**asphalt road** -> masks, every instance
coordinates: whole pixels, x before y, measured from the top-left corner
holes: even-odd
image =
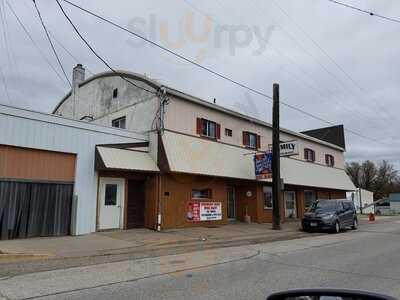
[[[360,224],[359,231],[349,231],[336,235],[329,235],[296,240],[232,248],[232,255],[243,251],[243,257],[203,266],[195,266],[196,256],[192,257],[194,261],[188,262],[184,271],[159,273],[117,283],[109,282],[78,289],[74,291],[49,292],[44,299],[212,299],[264,299],[269,294],[275,291],[297,288],[331,287],[369,290],[394,296],[400,298],[400,219],[393,218],[374,224]],[[84,269],[94,278],[102,276],[116,268],[121,268],[121,265],[110,264],[106,269]],[[28,280],[37,280],[33,278],[21,278],[21,283]],[[180,263],[178,255],[173,261]],[[223,250],[228,255],[230,247]],[[182,261],[188,258],[182,256]],[[54,286],[57,280],[55,275]]]

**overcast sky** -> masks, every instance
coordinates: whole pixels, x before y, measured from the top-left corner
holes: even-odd
[[[391,160],[399,169],[400,107],[400,78],[399,41],[400,24],[365,15],[324,0],[254,0],[244,1],[210,0],[131,1],[125,0],[74,0],[75,2],[141,34],[197,62],[267,94],[272,94],[272,83],[280,83],[282,101],[369,137],[377,142],[346,133],[347,151],[347,160]],[[271,122],[271,102],[168,54],[63,3],[66,10],[81,31],[99,53],[115,68],[144,74],[165,84],[210,101],[216,97],[217,103]],[[70,88],[64,79],[58,77],[24,33],[8,7],[7,1],[14,9],[43,53],[60,75],[62,74],[39,22],[31,0],[0,0],[1,15],[0,50],[0,103],[42,111],[50,112]],[[55,40],[55,46],[69,77],[74,66],[78,62],[86,66],[88,75],[107,70],[87,49],[64,18],[55,2],[48,0],[35,0],[52,35],[79,60],[73,59]],[[329,125],[282,106],[281,113],[281,126],[298,131]],[[400,0],[342,0],[348,3],[388,16],[400,18]]]

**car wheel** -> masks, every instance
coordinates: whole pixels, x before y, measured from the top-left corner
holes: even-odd
[[[333,231],[335,233],[339,233],[340,231],[340,225],[339,221],[336,221],[334,226]]]
[[[355,218],[353,221],[352,227],[350,227],[354,230],[356,230],[358,227],[358,220]]]

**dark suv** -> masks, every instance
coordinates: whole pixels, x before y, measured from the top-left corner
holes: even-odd
[[[326,230],[330,230],[336,233],[338,233],[340,230],[348,227],[353,229],[357,229],[358,223],[356,212],[352,201],[344,200],[320,200],[315,202],[305,214],[302,220],[302,227],[304,231],[310,231],[314,229]]]

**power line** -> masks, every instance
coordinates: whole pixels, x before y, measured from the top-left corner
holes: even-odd
[[[198,13],[214,22],[214,23],[218,24],[218,22],[206,12],[202,10],[187,0],[183,0],[184,4],[185,3]],[[297,75],[289,69],[287,69],[287,72],[292,74],[297,79],[317,93],[324,99],[325,95],[315,86],[308,84],[304,79]],[[310,78],[316,83],[318,84],[306,70],[305,70],[288,56],[284,56],[289,60],[298,67],[301,72]],[[340,101],[335,101],[339,104],[343,104],[338,98],[333,91],[326,88],[326,89],[330,94],[333,97]],[[354,117],[361,119],[358,115],[360,112],[354,115],[354,111],[353,111],[345,106],[343,107],[347,112],[353,113]],[[274,50],[277,55],[282,53],[271,44],[270,43],[270,47]],[[216,0],[223,10],[225,11],[228,9],[218,0]],[[264,55],[261,56],[265,58],[268,63],[271,63],[271,59]],[[269,43],[269,40],[263,39],[265,42]],[[329,122],[330,125],[334,124],[333,122]],[[354,135],[354,131],[348,130],[351,131]]]
[[[99,55],[89,43],[82,35],[78,29],[67,14],[59,1],[60,0],[56,0],[56,1],[60,8],[63,14],[69,22],[75,31],[81,39],[95,56],[105,64],[110,70],[116,74],[118,74],[118,72],[112,67],[111,67],[109,63]],[[122,78],[122,79],[134,86],[138,88],[146,91],[153,94],[158,94],[155,92],[147,89],[138,85],[137,85],[121,75],[118,76]]]
[[[52,31],[48,29],[48,31],[50,35],[53,39],[68,55],[77,63],[81,63],[81,60],[80,60],[59,40]],[[86,65],[85,68],[87,70],[89,74],[94,75],[94,74]],[[27,3],[23,1],[22,3],[26,6],[24,7],[28,7]],[[37,15],[36,16],[40,23],[40,20]],[[7,2],[9,1],[7,0],[3,0]]]
[[[38,15],[40,19],[40,21],[45,32],[48,40],[50,44],[54,54],[61,69],[65,77],[71,88],[72,88],[72,86],[71,82],[68,77],[63,66],[55,48],[53,44],[47,29],[45,25],[39,10],[36,3],[36,0],[33,0],[34,5]]]
[[[0,65],[0,73],[1,77],[4,87],[6,96],[9,103],[11,103],[11,101],[9,93],[7,84],[4,73],[2,69],[1,64]]]
[[[118,24],[89,10],[78,5],[70,1],[66,0],[61,0],[64,2],[107,23],[126,32],[151,44],[162,50],[204,70],[218,77],[228,81],[238,86],[248,90],[258,95],[268,99],[272,100],[271,96],[265,93],[250,87],[245,84],[230,78],[229,77],[200,64],[155,42],[141,35]],[[335,123],[313,114],[306,111],[302,109],[281,101],[281,104],[291,109],[296,111],[327,124],[331,125],[335,125]],[[377,140],[366,136],[362,134],[355,131],[348,129],[344,129],[348,132],[358,136],[365,139],[372,141],[377,142]],[[60,6],[59,0],[56,0]]]
[[[286,15],[289,20],[297,27],[298,27],[301,32],[321,51],[340,71],[357,87],[362,91],[364,91],[362,87],[346,72],[342,66],[338,64],[332,56],[323,48],[319,44],[314,38],[303,29],[301,25],[292,18],[282,7],[275,0],[271,0],[277,8],[285,15]]]
[[[400,19],[389,17],[364,9],[348,4],[339,1],[333,0],[327,0],[327,1],[355,10],[368,15],[380,18],[393,22],[400,23]]]
[[[329,75],[339,84],[338,86],[344,87],[343,91],[346,91],[350,96],[355,98],[353,99],[358,99],[359,95],[354,92],[337,76],[326,67],[324,65],[319,59],[309,51],[302,46],[293,35],[288,32],[283,26],[279,25],[275,19],[277,26],[281,29],[284,34],[296,44],[297,44],[300,49],[311,58]],[[381,106],[379,102],[376,103],[379,109],[373,112],[380,114],[382,120],[389,118],[387,116],[389,115],[384,107]],[[300,68],[301,68],[302,72],[307,74],[308,72],[304,71],[304,69],[299,66],[296,62],[291,59],[289,60]],[[361,92],[365,92],[358,84],[351,81]],[[263,19],[264,17],[256,7],[256,11]],[[263,6],[259,7],[266,12]],[[249,3],[253,3],[254,5],[254,1],[249,1]],[[331,94],[334,94],[334,92],[330,91]],[[312,78],[309,74],[308,77]],[[347,102],[346,105],[350,105]],[[218,1],[220,0],[215,0]]]
[[[55,68],[47,57],[37,44],[28,30],[19,17],[16,12],[8,1],[6,0],[6,4],[7,4],[10,10],[25,33],[38,52],[45,61],[57,76],[65,85],[65,81]]]
[[[77,63],[81,63],[81,61],[69,50],[57,39],[53,33],[49,30],[49,34],[53,37],[54,41]],[[94,74],[86,65],[85,68],[88,72],[89,74],[94,75]]]

